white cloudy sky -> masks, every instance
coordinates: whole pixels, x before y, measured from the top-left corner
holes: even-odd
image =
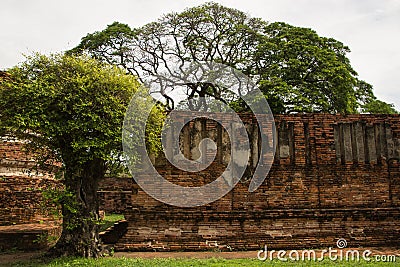
[[[312,28],[316,30],[320,35],[334,38],[349,46],[352,51],[349,55],[352,65],[360,77],[373,85],[377,96],[383,100],[394,104],[400,111],[400,0],[219,0],[218,3],[244,11],[255,17],[260,17],[270,22],[283,21],[293,25]],[[45,53],[64,51],[75,46],[80,42],[80,38],[91,32],[104,29],[107,25],[115,21],[126,23],[133,27],[137,27],[157,19],[163,14],[173,11],[181,11],[188,7],[199,5],[207,1],[197,0],[176,0],[172,1],[160,0],[71,0],[67,1],[45,0],[1,0],[0,5],[0,69],[5,69],[14,65],[23,60],[23,54],[28,54],[34,51]]]

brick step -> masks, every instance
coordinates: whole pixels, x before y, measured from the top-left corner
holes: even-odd
[[[43,249],[48,248],[54,243],[61,234],[62,229],[61,225],[53,224],[48,224],[34,223],[32,224],[23,224],[4,226],[0,226],[0,251],[3,251],[17,248],[17,249],[26,251]]]
[[[125,220],[121,220],[117,222],[112,226],[107,229],[99,234],[101,239],[104,244],[113,244],[117,243],[120,238],[127,232],[128,222]]]

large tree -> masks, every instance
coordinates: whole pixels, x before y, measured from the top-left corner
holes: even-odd
[[[242,69],[248,65],[257,40],[257,35],[261,34],[266,23],[259,19],[251,18],[243,12],[211,3],[189,9],[181,13],[171,13],[164,16],[158,21],[147,24],[140,28],[129,31],[127,25],[116,22],[108,26],[105,30],[88,35],[82,39],[81,43],[69,52],[74,53],[86,52],[93,56],[108,62],[114,62],[118,65],[124,66],[129,72],[133,72],[143,81],[149,77],[156,78],[161,75],[174,77],[176,69],[190,62],[215,62]],[[223,94],[224,89],[210,84],[192,83],[187,85],[187,97],[195,102],[197,97],[211,96],[219,100],[225,101]],[[166,99],[167,107],[173,109],[175,104],[173,99],[162,87],[159,92]],[[194,109],[199,109],[202,103],[194,103]],[[120,49],[117,44],[123,40],[124,48]],[[123,35],[116,36],[116,32],[123,32]],[[134,36],[129,41],[128,36]]]
[[[304,112],[355,113],[360,106],[373,97],[372,87],[357,78],[357,74],[353,69],[346,55],[350,50],[340,42],[331,38],[319,37],[316,32],[310,29],[291,26],[285,23],[271,23],[265,29],[264,40],[258,48],[254,58],[255,72],[260,75],[259,85],[264,94],[270,99],[281,106],[279,112]]]
[[[257,18],[252,18],[246,13],[214,3],[207,3],[197,7],[190,8],[180,13],[170,13],[158,20],[136,29],[130,29],[128,25],[115,22],[102,31],[86,35],[78,46],[70,51],[75,53],[84,51],[100,59],[117,64],[145,79],[149,76],[156,77],[163,73],[168,73],[172,76],[175,68],[191,61],[221,63],[239,70],[252,78],[260,87],[269,101],[274,113],[307,112],[356,113],[365,105],[375,99],[370,85],[358,79],[356,71],[352,68],[346,55],[350,49],[337,40],[318,36],[316,32],[310,29],[292,26],[285,23],[269,23]],[[197,97],[210,96],[223,101],[228,97],[225,93],[229,89],[202,83],[187,84],[187,97],[195,101]],[[174,103],[171,95],[161,89],[161,94],[166,98],[167,106],[173,109]],[[226,99],[240,104],[234,107],[243,107],[239,99]],[[200,108],[199,104],[193,105],[193,109]]]
[[[63,228],[61,237],[53,249],[54,255],[69,255],[95,257],[101,255],[101,247],[98,232],[99,219],[97,194],[98,182],[115,164],[121,158],[122,142],[122,123],[130,100],[133,94],[139,90],[144,90],[133,75],[128,75],[120,68],[86,57],[74,57],[62,55],[46,56],[37,54],[31,57],[17,67],[9,69],[7,78],[0,80],[0,128],[2,132],[26,141],[30,151],[35,154],[41,154],[45,162],[51,159],[61,161],[64,173],[62,181],[66,189],[57,196],[62,206]]]

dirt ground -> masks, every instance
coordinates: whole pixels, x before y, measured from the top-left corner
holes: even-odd
[[[43,252],[44,251],[26,252],[21,252],[17,251],[19,252],[4,252],[0,253],[0,266],[8,266],[12,263],[19,262],[28,262],[35,258],[39,257]]]

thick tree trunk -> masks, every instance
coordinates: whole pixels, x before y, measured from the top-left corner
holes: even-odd
[[[99,180],[104,176],[104,161],[100,159],[95,159],[84,164],[81,168],[77,170],[76,166],[70,167],[66,166],[65,180],[66,194],[62,202],[63,228],[61,236],[57,243],[49,252],[49,254],[57,257],[62,256],[98,257],[102,255],[101,243],[99,237],[99,228],[98,224],[99,220],[97,192]]]

